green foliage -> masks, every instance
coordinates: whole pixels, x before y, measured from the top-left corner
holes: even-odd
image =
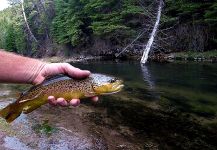
[[[44,6],[41,2],[41,0],[25,0],[25,5],[26,14],[28,21],[28,22],[33,33],[37,40],[38,39],[40,44],[41,40],[44,40],[45,36],[46,36],[50,33],[47,33],[50,31],[49,27],[51,24],[51,20],[49,20],[49,15],[46,9],[48,9],[49,10],[51,6],[49,5],[51,5],[49,0],[45,0],[46,4]],[[34,47],[34,43],[32,46]]]
[[[51,37],[58,43],[62,44],[66,44],[70,46],[81,46],[90,44],[92,39],[95,37],[106,40],[109,40],[117,44],[123,43],[135,36],[137,32],[144,28],[145,21],[149,21],[147,16],[150,15],[144,8],[151,6],[151,10],[155,7],[152,0],[141,1],[137,0],[70,0],[24,0],[24,4],[27,20],[32,32],[38,41],[39,42],[33,42],[30,37],[22,15],[21,6],[15,1],[9,0],[13,3],[13,7],[12,7],[0,12],[0,48],[8,49],[8,50],[24,54],[32,54],[42,47],[42,49],[46,49],[47,39]],[[198,23],[207,26],[211,34],[209,40],[213,43],[217,43],[217,31],[216,27],[217,23],[217,1],[206,0],[208,1],[200,0],[197,1],[193,0],[165,0],[165,14],[160,21],[166,26],[172,26],[178,22],[181,23],[187,23],[194,24]]]
[[[170,24],[172,20],[174,25],[176,21],[177,22],[184,23],[196,24],[200,24],[204,26],[207,26],[208,32],[209,30],[210,35],[208,40],[210,47],[215,48],[217,45],[217,28],[216,30],[217,22],[217,1],[215,0],[206,0],[208,1],[200,0],[195,1],[193,0],[175,0],[177,1],[171,0],[166,0],[166,16],[163,17],[166,24]]]
[[[1,32],[0,37],[0,48],[6,48],[6,40],[5,42],[6,37],[9,24],[10,20],[9,15],[9,11],[5,10],[4,12],[0,12],[0,34]]]
[[[185,19],[182,21],[190,20],[188,21],[197,20],[202,20],[204,21],[209,15],[210,14],[214,13],[215,9],[214,9],[217,3],[217,2],[213,2],[208,0],[207,2],[204,2],[204,0],[192,1],[194,0],[179,0],[175,1],[171,0],[166,0],[166,6],[167,4],[166,11],[166,15],[170,16],[171,17],[178,17],[181,19]]]
[[[14,29],[12,25],[10,25],[9,27],[8,25],[7,33],[5,39],[6,47],[5,48],[10,51],[16,51],[15,40],[15,34]]]
[[[35,132],[39,134],[44,134],[48,136],[49,136],[58,131],[59,130],[55,127],[52,127],[46,119],[45,122],[44,120],[41,124],[37,124],[33,126],[32,127]]]
[[[214,3],[210,6],[208,10],[206,10],[204,15],[205,19],[205,21],[214,27],[215,26],[216,28],[217,22],[217,2],[215,3]]]
[[[101,0],[63,0],[59,1],[55,0],[55,5],[56,15],[53,21],[53,26],[52,31],[53,35],[58,43],[70,43],[75,46],[84,44],[88,41],[86,40],[93,35],[98,36],[104,38],[108,37],[112,37],[116,33],[121,34],[126,37],[133,32],[134,29],[130,26],[127,25],[127,21],[131,20],[130,15],[134,17],[137,15],[143,15],[143,11],[136,0],[129,0],[125,1],[117,0],[111,0],[107,1]]]
[[[30,35],[30,33],[25,22],[20,4],[13,0],[10,0],[12,7],[6,9],[0,12],[0,48],[16,52],[23,54],[30,55],[38,51],[39,47],[43,47],[44,44],[45,46],[48,38],[49,38],[52,15],[55,12],[50,12],[48,11],[52,11],[52,7],[53,1],[49,0],[42,1],[40,0],[24,0],[24,5],[27,22],[28,23],[33,34],[39,42],[35,42]]]
[[[212,50],[214,51],[199,52],[200,53],[191,51],[187,52],[181,52],[173,54],[176,56],[174,57],[187,58],[203,58],[210,59],[212,57],[217,57],[217,50]]]
[[[27,46],[26,47],[27,43],[26,45],[26,39],[25,41],[26,37],[25,34],[22,28],[23,27],[18,25],[14,28],[15,32],[15,36],[14,40],[15,38],[15,43],[16,51],[17,53],[24,54],[24,52]]]
[[[56,16],[53,21],[52,32],[54,37],[58,43],[62,43],[67,44],[65,43],[70,43],[73,45],[77,45],[80,40],[81,40],[82,36],[82,34],[81,27],[84,23],[82,19],[83,15],[81,9],[82,9],[82,5],[79,0],[73,0],[69,1],[63,0],[56,0],[55,3]]]
[[[26,46],[25,41],[25,37],[24,32],[22,28],[22,24],[21,26],[18,22],[19,18],[20,19],[18,14],[14,12],[15,11],[11,8],[9,8],[1,12],[0,13],[0,48],[7,49],[5,50],[16,52],[23,53],[23,49],[24,51]]]
[[[126,23],[129,15],[136,17],[136,15],[143,15],[143,10],[140,5],[139,7],[138,1],[132,0],[120,1],[122,0],[112,0],[108,1],[98,0],[88,0],[90,1],[86,1],[86,6],[85,4],[84,10],[89,16],[91,20],[92,24],[90,26],[93,31],[94,34],[103,36],[113,32],[121,31],[126,34],[127,32],[129,33],[133,30],[132,27],[128,26]]]

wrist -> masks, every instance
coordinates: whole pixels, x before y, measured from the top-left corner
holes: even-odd
[[[46,63],[39,60],[21,56],[16,54],[3,51],[0,51],[0,59],[1,57],[0,66],[0,82],[9,83],[26,83],[35,84],[34,81],[43,69],[45,67]]]

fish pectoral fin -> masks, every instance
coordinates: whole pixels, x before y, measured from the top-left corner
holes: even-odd
[[[27,114],[33,111],[43,105],[47,103],[48,102],[46,98],[38,98],[36,99],[35,99],[26,103],[27,104],[23,104],[25,105],[23,108],[23,113],[26,114]]]
[[[41,106],[41,104],[34,104],[30,105],[27,105],[27,106],[23,108],[23,113],[26,114],[27,114],[33,111]]]
[[[43,105],[47,103],[49,101],[44,97],[40,97],[35,99],[34,99],[23,104],[24,105],[23,109],[23,113],[26,114],[27,114],[33,111]]]
[[[40,92],[35,96],[33,98],[21,100],[20,99],[19,103],[23,103],[34,100],[42,93],[42,91]]]

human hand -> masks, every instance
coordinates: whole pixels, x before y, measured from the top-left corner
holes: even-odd
[[[82,70],[78,68],[74,67],[71,65],[67,63],[53,63],[49,64],[45,64],[38,74],[34,81],[33,80],[33,84],[38,84],[42,83],[45,79],[46,77],[59,74],[67,74],[72,77],[77,78],[85,78],[89,76],[90,75],[90,71],[84,70]],[[53,96],[49,96],[48,99],[49,103],[53,105],[68,106],[68,105],[77,106],[80,104],[80,100],[78,99],[73,99],[68,103],[65,99],[60,97],[58,98],[57,98]],[[92,101],[96,102],[98,101],[98,97],[96,95],[95,97],[91,97]]]

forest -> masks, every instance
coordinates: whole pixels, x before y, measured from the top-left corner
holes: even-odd
[[[59,55],[66,56],[70,56],[74,54],[91,55],[97,56],[102,55],[114,55],[119,53],[135,39],[139,36],[135,43],[130,45],[126,52],[135,55],[141,55],[141,52],[147,41],[155,20],[157,8],[159,1],[145,0],[108,0],[110,1],[97,0],[9,0],[11,6],[5,9],[0,12],[0,48],[4,49],[24,55],[33,57],[54,56]],[[217,42],[217,29],[215,28],[217,24],[217,1],[209,0],[179,0],[175,1],[171,0],[165,0],[164,2],[159,29],[152,48],[152,53],[157,53],[186,52],[190,51],[195,52],[200,52],[216,50]]]

